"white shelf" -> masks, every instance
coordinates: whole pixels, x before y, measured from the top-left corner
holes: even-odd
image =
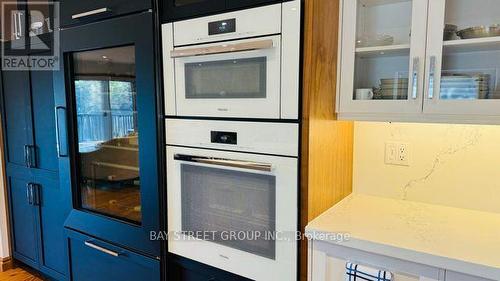
[[[410,44],[402,44],[398,45],[389,45],[385,46],[367,47],[356,48],[356,55],[363,57],[373,57],[388,56],[409,55],[410,48]]]
[[[443,46],[446,51],[457,52],[466,52],[483,51],[500,50],[500,36],[496,37],[491,37],[471,39],[460,39],[456,40],[444,41]]]

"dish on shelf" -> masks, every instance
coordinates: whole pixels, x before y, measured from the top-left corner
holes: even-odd
[[[445,41],[450,40],[454,40],[458,29],[459,28],[455,25],[451,24],[446,24],[444,30],[443,38]]]
[[[374,37],[364,36],[359,37],[356,42],[356,46],[359,47],[367,47],[384,46],[393,45],[394,43],[394,37],[390,35],[384,34],[379,34]]]
[[[489,87],[489,83],[490,75],[486,74],[472,74],[453,73],[441,77],[440,94],[441,99],[489,99],[489,93],[490,95]]]
[[[374,89],[374,99],[389,100],[400,100],[407,99],[408,95],[408,78],[381,78],[379,87]]]
[[[457,35],[462,39],[469,39],[478,38],[491,37],[500,36],[500,24],[492,24],[494,25],[486,26],[480,26],[472,27],[457,31]]]

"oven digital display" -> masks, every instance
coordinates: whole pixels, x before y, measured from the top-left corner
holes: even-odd
[[[237,31],[236,30],[236,19],[234,18],[232,19],[223,20],[219,21],[211,22],[208,23],[209,35],[213,35],[229,33]]]

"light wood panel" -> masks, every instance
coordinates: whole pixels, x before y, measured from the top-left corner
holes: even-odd
[[[301,173],[301,230],[313,219],[352,192],[353,131],[353,122],[336,121],[335,104],[335,97],[337,81],[338,40],[339,30],[339,0],[305,0],[303,88]],[[302,241],[301,246],[301,280],[307,280],[307,241]]]
[[[8,270],[0,273],[0,281],[42,281],[44,280],[40,277],[36,276],[25,270],[19,267],[17,268]]]

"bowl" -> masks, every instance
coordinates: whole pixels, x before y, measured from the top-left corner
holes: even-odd
[[[454,39],[457,32],[458,27],[456,25],[450,24],[446,24],[444,30],[443,38],[446,42],[448,40],[452,40]]]
[[[478,38],[491,37],[500,36],[500,24],[495,24],[488,27],[486,26],[480,26],[472,27],[461,30],[457,32],[457,35],[462,39],[469,39]]]

